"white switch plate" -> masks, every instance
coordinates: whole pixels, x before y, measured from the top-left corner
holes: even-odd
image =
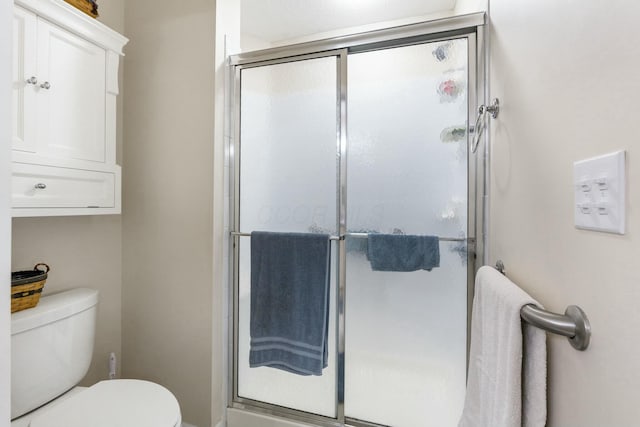
[[[574,163],[575,219],[576,228],[621,234],[625,234],[625,221],[626,169],[625,151],[619,151],[613,153],[580,161]]]

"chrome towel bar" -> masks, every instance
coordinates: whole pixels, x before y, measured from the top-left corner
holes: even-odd
[[[252,233],[231,231],[230,233],[232,236],[245,237],[250,237]],[[330,236],[330,240],[341,240],[340,237],[341,236]]]
[[[459,237],[461,238],[443,237],[439,237],[440,242],[441,241],[456,242],[474,242],[475,240],[476,239],[469,238]],[[351,237],[362,238],[366,238],[368,237],[368,233],[347,233],[346,236]]]
[[[568,306],[564,315],[553,313],[542,309],[532,304],[523,306],[520,313],[523,320],[532,325],[549,332],[567,337],[571,345],[576,349],[582,351],[586,350],[589,346],[591,331],[590,324],[586,315],[580,307],[573,305]]]
[[[522,307],[520,313],[522,319],[526,322],[534,326],[549,332],[567,337],[571,345],[576,349],[582,351],[586,350],[589,346],[591,333],[590,323],[585,313],[580,307],[573,305],[568,306],[563,315],[547,311],[532,304],[529,304]],[[504,275],[505,268],[503,263],[500,259],[496,265],[496,269]]]
[[[342,240],[346,237],[367,238],[369,233],[348,233],[341,236],[330,236],[330,240]],[[476,240],[472,238],[465,238],[463,237],[459,238],[443,237],[439,237],[439,241],[460,242],[467,242],[472,243]],[[233,236],[246,237],[250,237],[252,233],[232,231],[229,233]]]

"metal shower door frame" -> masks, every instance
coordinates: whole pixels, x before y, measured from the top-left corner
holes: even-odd
[[[229,59],[227,84],[231,102],[226,121],[232,134],[228,143],[230,196],[229,212],[231,235],[229,241],[229,304],[233,311],[228,332],[229,353],[228,407],[264,415],[276,416],[327,427],[341,427],[347,425],[358,427],[373,427],[379,424],[346,418],[344,397],[345,353],[346,257],[344,236],[347,232],[347,68],[348,54],[463,38],[468,39],[468,125],[474,121],[478,105],[484,103],[485,61],[483,56],[485,39],[485,13],[477,13],[323,40],[233,55]],[[338,246],[336,312],[337,342],[336,419],[239,396],[238,382],[239,262],[239,232],[252,230],[240,230],[240,145],[241,71],[245,69],[327,57],[336,57],[336,154],[337,172],[336,181]],[[486,174],[488,149],[478,151],[482,158],[468,150],[468,217],[467,231],[468,265],[468,301],[467,320],[469,326],[477,255],[482,266],[485,256],[485,237],[477,233],[483,231],[487,191]],[[467,326],[467,355],[470,330]]]

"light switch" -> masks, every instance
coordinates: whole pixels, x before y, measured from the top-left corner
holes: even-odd
[[[591,185],[588,181],[584,180],[579,184],[579,185],[583,192],[590,192],[591,190]]]
[[[601,177],[603,178],[597,178],[595,182],[599,190],[603,191],[608,189],[608,181],[606,177]]]
[[[625,233],[625,217],[626,171],[625,150],[580,161],[574,163],[575,211],[575,224],[577,228],[623,234]]]

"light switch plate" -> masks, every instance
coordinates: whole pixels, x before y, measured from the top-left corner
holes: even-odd
[[[626,190],[626,155],[624,150],[580,161],[574,163],[574,181],[575,201],[574,205],[575,217],[575,224],[576,228],[621,234],[625,234],[625,216],[626,206],[625,202]]]

